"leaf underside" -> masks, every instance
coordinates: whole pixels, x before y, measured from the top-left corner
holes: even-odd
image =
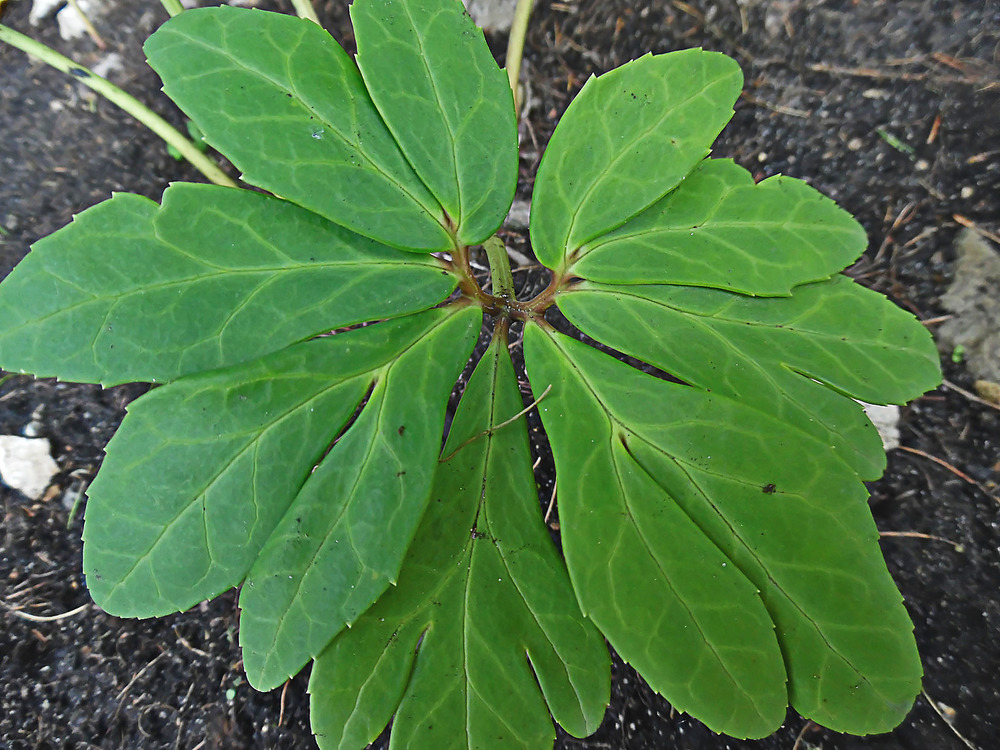
[[[490,237],[505,218],[518,177],[517,129],[507,80],[458,0],[356,0],[351,9],[359,52],[356,63],[319,25],[290,16],[224,7],[185,11],[152,35],[144,47],[166,90],[212,144],[267,194],[201,185],[173,184],[158,204],[140,196],[117,194],[37,245],[0,287],[0,360],[5,368],[106,385],[136,381],[166,383],[132,404],[88,493],[83,565],[94,599],[111,614],[148,617],[181,610],[242,583],[240,641],[249,681],[261,690],[276,687],[314,659],[310,685],[314,731],[321,747],[361,748],[391,722],[394,748],[551,747],[555,720],[576,737],[595,731],[609,696],[609,661],[602,634],[662,695],[715,730],[739,737],[762,737],[780,726],[788,705],[827,728],[859,734],[887,731],[901,721],[919,688],[921,671],[910,622],[880,555],[862,481],[879,477],[886,461],[877,435],[856,401],[905,403],[940,381],[939,363],[929,334],[913,317],[838,273],[865,250],[864,230],[844,211],[800,180],[779,176],[758,183],[733,161],[706,159],[740,92],[743,76],[729,57],[700,49],[645,57],[588,81],[564,114],[544,154],[534,186],[530,232],[534,253],[560,283],[554,303],[578,331],[679,381],[649,375],[556,330],[541,316],[524,323],[524,364],[555,459],[563,563],[540,516],[524,417],[521,393],[501,320],[445,434],[447,402],[479,334],[483,312],[465,296],[445,304],[463,272],[447,260]]]

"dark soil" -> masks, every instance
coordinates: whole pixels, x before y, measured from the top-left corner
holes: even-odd
[[[734,119],[716,146],[715,155],[731,157],[763,178],[779,172],[804,179],[836,199],[867,227],[872,248],[851,273],[929,322],[944,313],[939,301],[954,271],[953,241],[961,221],[997,234],[1000,222],[1000,0],[958,2],[938,0],[690,0],[583,0],[559,3],[539,0],[527,42],[526,62],[532,102],[524,140],[521,196],[527,198],[537,160],[560,114],[585,79],[648,52],[700,46],[728,53],[741,61],[747,82]],[[70,617],[38,622],[21,615],[53,616],[89,603],[80,568],[82,512],[71,513],[73,499],[92,477],[127,402],[142,392],[141,385],[110,390],[20,377],[0,385],[0,433],[20,434],[30,421],[52,442],[61,471],[46,499],[37,502],[2,487],[3,517],[0,546],[0,748],[311,748],[304,675],[268,695],[251,690],[241,674],[235,596],[231,593],[181,615],[141,623],[108,617],[92,605]],[[966,746],[930,705],[929,696],[975,748],[994,748],[1000,731],[1000,604],[1000,504],[996,499],[1000,465],[1000,413],[944,387],[904,409],[903,443],[960,469],[965,479],[923,456],[902,449],[891,454],[885,479],[871,485],[872,509],[880,529],[939,537],[885,537],[882,548],[912,616],[924,662],[926,691],[902,726],[889,735],[855,739],[825,731],[790,713],[784,728],[767,741],[747,742],[716,736],[651,692],[631,669],[616,662],[612,701],[602,728],[587,741],[560,737],[564,748],[961,748]],[[157,197],[170,180],[201,178],[194,170],[171,159],[154,136],[74,81],[4,47],[0,55],[0,272],[7,273],[32,243],[115,190]],[[144,65],[140,43],[166,16],[155,1],[117,0],[95,18],[99,31],[125,64],[109,77],[179,124],[179,115],[159,92],[156,76]],[[87,37],[66,44],[52,25],[30,29],[26,1],[12,0],[3,21],[91,66],[104,56]],[[317,2],[324,24],[349,48],[353,45],[344,2]],[[946,379],[969,390],[973,377],[945,356]],[[550,469],[539,478],[546,500],[551,489]],[[491,34],[490,43],[501,56],[506,37]]]

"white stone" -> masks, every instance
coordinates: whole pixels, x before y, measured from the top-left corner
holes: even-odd
[[[51,446],[46,438],[28,438],[3,434],[0,438],[0,478],[8,486],[19,491],[32,500],[38,500],[50,484],[52,478],[59,470],[58,466],[51,456]]]
[[[895,405],[877,405],[861,402],[868,417],[877,429],[886,452],[898,448],[900,444],[900,434],[898,426],[900,415],[900,408]]]
[[[476,24],[487,31],[508,31],[511,27],[517,0],[464,0],[466,7]]]

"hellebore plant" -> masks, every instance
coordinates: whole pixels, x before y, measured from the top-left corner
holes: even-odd
[[[108,385],[139,381],[162,384],[132,404],[88,493],[83,564],[93,598],[106,612],[125,617],[165,616],[239,585],[240,641],[249,682],[272,690],[311,663],[312,723],[321,748],[363,748],[391,721],[394,748],[551,747],[555,721],[581,737],[600,725],[609,696],[609,643],[678,709],[731,736],[760,738],[781,726],[788,705],[819,724],[856,735],[890,730],[903,719],[920,687],[921,669],[909,619],[881,556],[863,482],[880,476],[886,459],[878,436],[857,401],[905,403],[939,382],[938,358],[929,336],[915,318],[839,273],[866,248],[865,233],[847,213],[801,181],[778,176],[757,183],[733,161],[706,158],[742,87],[741,73],[730,57],[697,49],[643,57],[587,82],[553,134],[535,179],[529,240],[552,283],[532,300],[517,299],[503,243],[495,235],[512,202],[518,174],[516,122],[510,86],[459,0],[354,0],[355,61],[315,23],[283,15],[224,7],[181,12],[148,39],[145,50],[167,93],[258,191],[180,183],[167,188],[160,203],[119,193],[40,242],[0,287],[0,364],[8,369]],[[556,462],[562,556],[543,524],[524,415],[527,403],[538,410]],[[446,405],[480,335],[485,315],[493,332],[449,422]],[[523,329],[523,361],[532,396],[522,396],[507,342],[511,324]],[[648,374],[566,332],[573,328],[670,376]],[[493,282],[481,285],[469,259],[483,247]]]

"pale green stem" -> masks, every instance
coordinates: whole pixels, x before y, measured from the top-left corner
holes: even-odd
[[[522,100],[518,85],[523,54],[524,43],[529,19],[533,6],[534,0],[518,0],[509,37],[506,58],[506,66],[508,77],[515,101],[515,115],[519,116],[521,110]]]
[[[50,48],[0,23],[0,42],[5,42],[49,65],[68,74],[121,108],[151,130],[168,144],[172,146],[210,181],[218,185],[236,187],[236,183],[230,178],[205,154],[192,142],[161,117],[126,92],[80,65],[56,52]]]
[[[320,23],[318,17],[312,4],[311,0],[291,0],[296,12],[298,16],[312,21],[319,25]]]
[[[503,241],[498,236],[493,236],[482,244],[487,254],[491,272],[493,295],[508,299],[514,299],[515,295],[512,274],[510,268],[508,255]]]
[[[168,14],[173,17],[181,13],[184,9],[179,0],[161,0],[161,3]]]

